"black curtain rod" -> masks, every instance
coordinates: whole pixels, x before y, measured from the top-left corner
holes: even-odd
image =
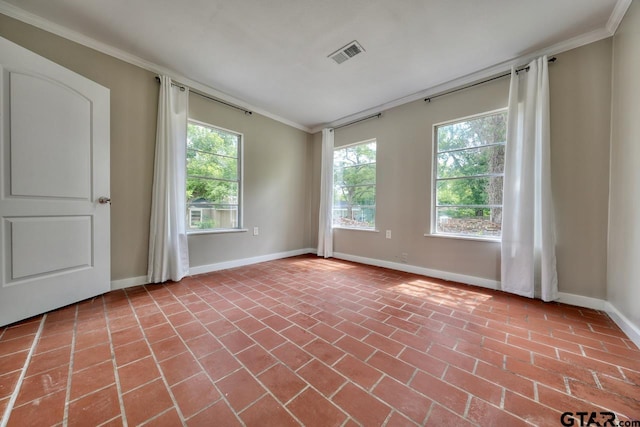
[[[252,115],[252,111],[243,108],[238,106],[221,100],[210,96],[190,88],[190,92],[199,96],[227,106],[244,112],[247,115]],[[172,86],[179,87],[181,91],[185,91],[185,86],[172,82]],[[155,78],[160,84],[160,78],[157,76]]]
[[[363,118],[337,126],[331,129],[331,131],[333,131],[337,129],[345,127],[367,120],[374,118],[378,118],[382,116],[382,113],[378,113],[373,115]]]
[[[433,99],[453,93],[460,91],[490,82],[511,75],[511,72],[510,72],[500,75],[478,82],[452,90],[428,97],[424,99],[425,102],[429,102]],[[523,71],[529,71],[530,66],[527,66],[516,69],[516,73]],[[555,62],[557,59],[556,57],[548,58],[548,62],[551,63]]]

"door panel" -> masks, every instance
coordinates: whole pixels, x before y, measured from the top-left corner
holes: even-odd
[[[21,279],[29,278],[33,276],[58,273],[68,270],[82,268],[90,268],[92,264],[92,249],[91,216],[79,216],[77,217],[48,217],[7,219],[11,235],[11,275],[8,279],[8,283]]]
[[[110,220],[109,205],[98,204],[98,197],[109,195],[109,90],[5,39],[0,38],[0,219],[0,326],[110,291]]]
[[[11,157],[11,196],[20,196],[65,197],[89,199],[91,195],[90,187],[91,181],[90,154],[91,144],[91,102],[80,94],[53,81],[37,76],[8,72],[6,77],[9,81],[11,138],[9,142]]]

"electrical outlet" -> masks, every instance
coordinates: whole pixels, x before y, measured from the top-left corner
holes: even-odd
[[[391,239],[391,230],[386,230],[386,239]]]
[[[401,253],[401,262],[404,263],[408,263],[408,253]]]
[[[254,236],[258,236],[259,234],[259,226],[258,228],[257,226],[253,228],[253,234]]]

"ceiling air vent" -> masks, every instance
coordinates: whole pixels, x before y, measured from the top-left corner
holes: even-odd
[[[351,58],[356,55],[365,51],[362,47],[358,42],[354,40],[354,41],[339,49],[330,55],[329,54],[329,58],[333,59],[336,63],[340,64]]]

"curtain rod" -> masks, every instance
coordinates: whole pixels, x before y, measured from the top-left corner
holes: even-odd
[[[374,118],[380,118],[382,115],[382,113],[378,113],[373,115],[366,117],[344,124],[331,128],[331,131],[337,130],[337,129],[345,127],[367,120]]]
[[[236,105],[226,102],[190,88],[190,92],[195,94],[199,96],[227,106],[244,112],[246,116],[247,115],[252,115],[252,111],[246,109]],[[178,87],[181,91],[185,91],[185,86],[174,82],[171,82],[172,86]],[[160,78],[157,76],[155,78],[160,84]]]
[[[465,86],[445,92],[425,98],[424,101],[430,103],[432,99],[433,99],[453,93],[467,89],[473,87],[496,80],[511,75],[511,72],[510,72],[500,75],[484,80]],[[526,66],[516,69],[516,73],[523,71],[529,71],[530,66]],[[557,59],[556,57],[548,58],[548,62],[551,63],[555,62]]]

